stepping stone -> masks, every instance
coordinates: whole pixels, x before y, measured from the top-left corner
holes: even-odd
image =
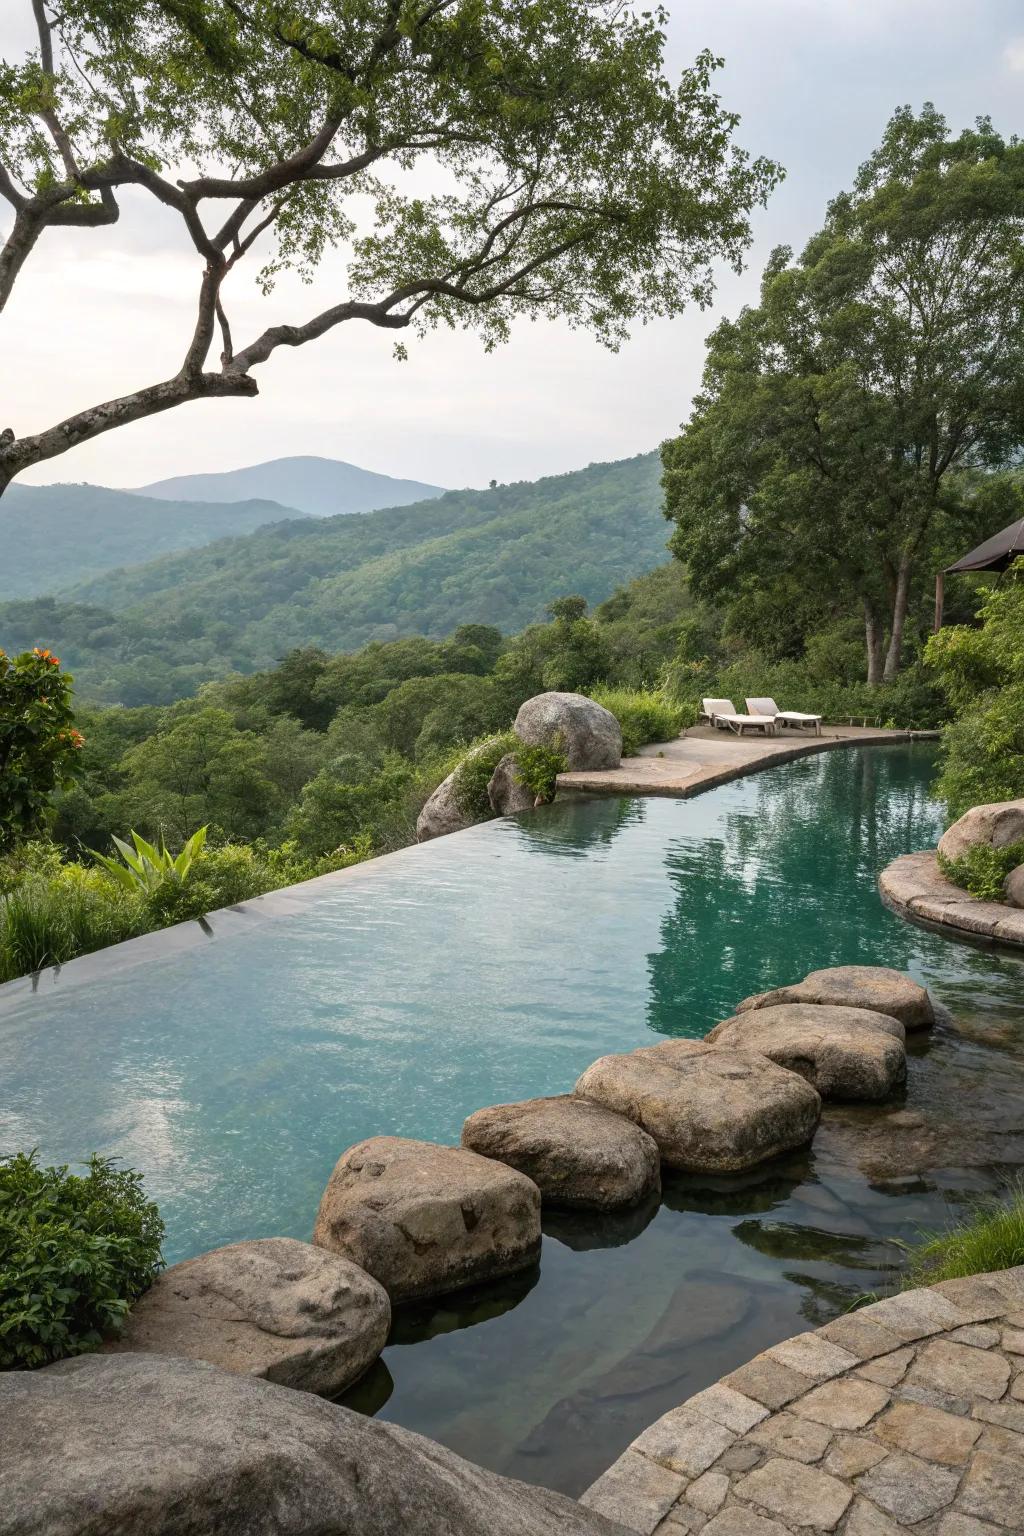
[[[481,1280],[500,1277],[534,1264],[540,1252],[540,1192],[534,1183],[518,1171],[468,1150],[396,1137],[375,1137],[351,1147],[339,1159],[321,1199],[312,1241],[318,1246],[351,1259],[379,1281],[393,1301],[441,1294]]]
[[[800,1076],[773,1064],[764,1055],[749,1051],[724,1051],[699,1041],[675,1040],[627,1054],[601,1057],[578,1079],[573,1095],[596,1102],[632,1120],[655,1139],[665,1165],[683,1171],[725,1173],[741,1171],[811,1140],[820,1115],[820,1098]]]
[[[745,1052],[760,1052],[775,1063],[803,1076],[825,1099],[878,1100],[886,1098],[906,1081],[906,1061],[903,1026],[897,1019],[861,1008],[790,1003],[754,1009],[719,1023],[706,1037],[707,1042]]]
[[[509,1165],[529,1177],[540,1188],[543,1202],[565,1207],[604,1210],[636,1204],[660,1188],[660,1157],[656,1141],[632,1121],[588,1100],[563,1095],[479,1109],[465,1121],[460,1139],[464,1148]]]
[[[811,1004],[862,1008],[897,1019],[909,1030],[931,1027],[936,1020],[929,992],[905,973],[882,966],[844,966],[810,972],[802,981],[748,997],[736,1006],[736,1014],[783,1004]]]
[[[360,1377],[382,1351],[390,1328],[391,1309],[387,1291],[356,1264],[309,1244],[286,1238],[269,1238],[225,1246],[168,1268],[133,1306],[119,1337],[104,1346],[105,1352],[149,1353],[205,1361],[224,1369],[324,1395],[335,1395]]]

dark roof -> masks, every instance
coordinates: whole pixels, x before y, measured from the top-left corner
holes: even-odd
[[[947,573],[977,570],[1005,570],[1017,557],[1024,557],[1024,518],[1021,518],[988,539],[946,569]]]

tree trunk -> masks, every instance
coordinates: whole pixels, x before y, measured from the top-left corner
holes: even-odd
[[[901,664],[904,627],[908,608],[911,567],[911,560],[909,555],[905,553],[901,556],[894,599],[891,634],[883,672],[883,682],[893,681],[899,672]]]
[[[867,659],[867,681],[869,685],[877,685],[882,681],[883,669],[883,639],[882,626],[872,605],[866,599],[864,604]]]

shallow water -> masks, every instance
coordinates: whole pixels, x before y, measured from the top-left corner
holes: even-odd
[[[928,795],[931,749],[903,746],[832,753],[777,767],[688,801],[582,799],[476,829],[312,886],[300,910],[182,953],[76,980],[74,965],[33,997],[0,988],[0,1150],[37,1145],[47,1160],[75,1160],[97,1149],[140,1167],[167,1220],[170,1261],[226,1241],[275,1233],[308,1237],[322,1186],[341,1150],[375,1132],[455,1141],[464,1115],[483,1104],[566,1090],[595,1056],[667,1034],[699,1036],[745,995],[829,964],[882,962],[912,971],[952,1009],[954,1021],[914,1048],[906,1107],[830,1109],[812,1149],[745,1181],[673,1181],[661,1205],[614,1220],[549,1216],[539,1270],[399,1314],[385,1357],[345,1401],[434,1436],[489,1467],[578,1492],[653,1418],[778,1338],[823,1321],[890,1277],[903,1241],[1024,1161],[1024,965],[907,927],[881,908],[875,874],[896,854],[935,843],[941,816]]]

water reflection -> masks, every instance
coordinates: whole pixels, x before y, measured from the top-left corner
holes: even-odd
[[[623,1246],[635,1240],[646,1229],[657,1214],[661,1203],[659,1197],[655,1195],[639,1205],[625,1210],[605,1212],[577,1210],[543,1210],[541,1223],[544,1237],[554,1239],[575,1252],[584,1252]]]
[[[540,810],[516,819],[517,828],[525,842],[547,852],[575,858],[591,858],[600,850],[609,848],[624,828],[644,822],[646,803],[643,799],[626,799],[612,796],[602,797],[570,796]]]
[[[810,970],[838,964],[883,963],[907,969],[918,945],[914,934],[902,924],[881,930],[875,884],[878,870],[901,852],[933,843],[941,828],[938,807],[927,797],[922,779],[934,754],[925,746],[808,758],[756,779],[753,802],[726,809],[709,829],[671,841],[664,857],[675,899],[661,922],[661,949],[649,957],[650,989],[647,1018],[652,1028],[668,1036],[701,1033],[749,993],[799,979]],[[695,998],[695,971],[704,985]]]

